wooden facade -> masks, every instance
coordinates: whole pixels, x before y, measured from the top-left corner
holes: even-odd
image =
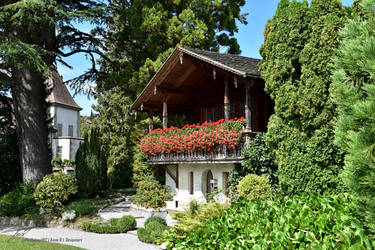
[[[187,115],[193,119],[193,123],[202,123],[206,121],[216,121],[223,118],[230,119],[244,117],[247,121],[245,133],[265,132],[268,120],[273,111],[272,101],[264,91],[264,82],[260,77],[257,67],[259,60],[233,55],[177,47],[171,55],[152,79],[132,106],[133,110],[147,112],[151,115],[156,114],[161,114],[164,128],[168,128],[168,115],[177,114]],[[165,164],[179,158],[178,162],[192,160],[194,156],[179,156],[171,157],[165,156],[150,157],[149,162],[156,164]],[[206,157],[208,161],[214,161],[218,157],[199,155],[199,161]],[[149,128],[153,130],[153,122],[151,118]],[[240,156],[236,155],[237,160],[232,162],[241,162]],[[224,161],[219,157],[217,161]]]

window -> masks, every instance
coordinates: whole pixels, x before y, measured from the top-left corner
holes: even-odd
[[[68,130],[68,136],[71,136],[72,138],[73,134],[73,125],[69,125]]]
[[[215,106],[207,108],[202,108],[201,111],[201,122],[206,122],[204,121],[213,122],[218,120],[218,107],[216,104]]]
[[[194,183],[193,176],[194,178],[193,173],[194,172],[190,172],[189,175],[189,190],[190,194],[194,194]]]
[[[59,123],[58,126],[57,131],[58,129],[58,137],[61,137],[62,135],[62,130],[63,128],[61,123]]]
[[[62,158],[62,146],[57,146],[57,150],[56,155],[57,157]]]

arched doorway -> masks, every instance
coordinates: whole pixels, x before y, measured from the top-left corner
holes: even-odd
[[[213,183],[211,183],[211,180],[213,180],[213,176],[211,170],[208,170],[206,177],[206,193],[209,194],[213,191]]]

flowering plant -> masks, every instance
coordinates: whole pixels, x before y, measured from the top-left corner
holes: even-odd
[[[216,145],[226,145],[227,148],[234,149],[239,144],[241,132],[245,125],[245,118],[236,119],[236,118],[231,120],[226,119],[222,119],[215,122],[205,122],[201,124],[186,125],[180,129],[176,127],[172,127],[165,129],[156,129],[152,131],[145,137],[141,141],[140,146],[140,150],[147,154],[152,155],[174,152],[194,152],[198,150],[211,151]]]

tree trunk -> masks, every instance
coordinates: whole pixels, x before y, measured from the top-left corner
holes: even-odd
[[[48,146],[48,135],[45,102],[45,86],[43,77],[32,71],[26,64],[21,67],[12,69],[13,77],[12,93],[15,117],[16,117],[16,127],[18,144],[20,155],[20,162],[22,169],[23,182],[27,183],[38,183],[46,174],[51,173],[52,169],[50,163],[50,152]]]

